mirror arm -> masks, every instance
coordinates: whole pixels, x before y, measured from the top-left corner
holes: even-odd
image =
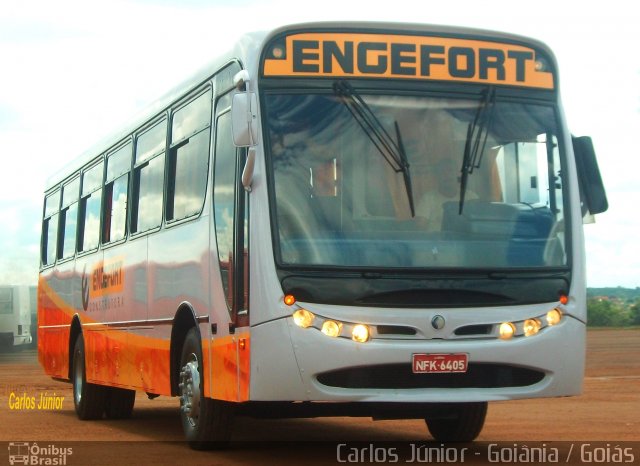
[[[233,81],[236,88],[241,91],[247,91],[247,85],[250,81],[250,77],[248,72],[245,68],[234,75]]]
[[[242,174],[242,184],[246,192],[251,192],[252,187],[251,187],[255,165],[256,149],[255,147],[250,147],[247,152],[247,156]]]

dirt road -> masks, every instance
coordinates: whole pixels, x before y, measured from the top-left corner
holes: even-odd
[[[236,419],[232,448],[222,452],[192,452],[183,442],[176,399],[160,398],[149,401],[144,394],[138,394],[132,419],[121,421],[79,421],[75,415],[70,385],[47,378],[38,365],[34,351],[0,354],[0,439],[9,449],[0,450],[0,465],[8,463],[9,455],[19,450],[18,442],[36,443],[50,459],[56,457],[65,464],[172,464],[182,462],[189,464],[338,464],[337,445],[342,442],[356,442],[365,449],[372,442],[427,442],[429,437],[423,421],[373,421],[369,419],[349,418],[274,420]],[[588,336],[587,365],[584,394],[579,397],[490,403],[488,418],[476,448],[486,448],[486,442],[500,441],[507,443],[567,441],[560,449],[566,453],[573,442],[602,441],[611,443],[610,453],[615,453],[616,442],[629,441],[640,442],[640,329],[627,330],[590,330]],[[373,448],[374,457],[369,449],[350,458],[367,461],[383,458],[391,462],[393,451]],[[51,402],[46,409],[36,409],[41,397]],[[640,464],[640,443],[636,443],[634,463]],[[73,449],[71,456],[58,454],[66,446]],[[413,457],[400,455],[399,462],[407,462]]]

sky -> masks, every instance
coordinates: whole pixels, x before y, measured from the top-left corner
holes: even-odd
[[[640,150],[635,138],[640,136],[640,12],[627,0],[566,2],[543,0],[524,2],[513,0],[394,0],[390,2],[329,0],[303,2],[290,0],[134,0],[3,0],[0,17],[0,225],[0,284],[37,284],[43,191],[47,179],[95,143],[126,122],[152,102],[229,47],[243,33],[291,23],[324,20],[362,20],[411,22],[476,27],[520,34],[541,40],[554,49],[559,65],[561,99],[571,133],[592,136],[611,208],[597,217],[595,224],[585,225],[588,287],[640,287],[640,179]]]

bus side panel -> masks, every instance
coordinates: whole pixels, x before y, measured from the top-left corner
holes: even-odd
[[[168,331],[170,336],[170,325],[164,325],[151,328],[133,328],[126,332],[127,350],[124,356],[123,364],[126,368],[122,376],[123,385],[150,393],[165,395],[171,395],[170,378],[170,337],[165,336]]]
[[[213,339],[211,345],[211,369],[214,381],[212,385],[211,393],[205,395],[215,399],[236,402],[249,401],[250,365],[250,333],[248,328],[237,329],[235,334],[220,338]]]
[[[203,363],[205,367],[209,367],[207,343],[210,338],[210,322],[218,322],[210,311],[209,229],[210,215],[203,214],[199,218],[177,225],[167,227],[159,233],[148,236],[147,293],[149,323],[154,327],[153,331],[147,330],[135,330],[135,338],[137,342],[138,336],[151,333],[154,338],[155,346],[145,348],[154,367],[147,367],[148,378],[157,390],[170,390],[170,344],[173,319],[180,308],[189,309],[200,322],[199,328],[202,339]],[[209,380],[206,374],[203,379],[205,395],[209,390]],[[138,361],[137,373],[145,373],[140,370]],[[220,327],[229,325],[220,323]],[[225,309],[225,313],[228,320],[228,314]]]
[[[132,388],[140,388],[143,384],[135,362],[137,354],[151,342],[145,342],[136,346],[131,334],[138,327],[146,328],[147,310],[147,275],[146,271],[147,255],[147,237],[132,239],[126,243],[104,249],[102,261],[92,264],[94,281],[92,285],[92,296],[89,306],[88,315],[99,317],[99,321],[109,325],[95,332],[96,341],[95,354],[100,369],[96,376],[101,383]]]
[[[73,315],[73,309],[62,300],[56,289],[60,281],[55,272],[51,270],[40,275],[38,289],[38,352],[40,364],[44,369],[46,374],[53,377],[68,378],[68,357],[70,322]]]
[[[238,359],[239,401],[249,401],[250,397],[250,373],[251,369],[250,365],[251,361],[251,341],[249,327],[245,331],[238,334],[239,342]]]
[[[228,336],[214,339],[211,344],[211,371],[213,375],[213,380],[210,397],[227,401],[238,401],[238,342],[235,335],[226,335]]]
[[[295,357],[290,333],[289,324],[290,319],[286,318],[263,323],[252,328],[251,345],[251,366],[250,395],[252,401],[297,401],[306,400],[305,389],[298,364]],[[319,357],[324,358],[323,351],[318,347]]]

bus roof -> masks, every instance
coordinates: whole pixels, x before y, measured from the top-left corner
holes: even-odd
[[[228,63],[238,59],[243,66],[248,66],[252,79],[258,78],[258,62],[262,48],[272,39],[278,36],[296,32],[349,30],[366,33],[371,32],[425,34],[437,36],[480,38],[493,41],[525,44],[536,49],[543,51],[552,62],[554,69],[557,69],[553,53],[547,45],[538,40],[519,35],[490,30],[453,26],[410,23],[374,22],[338,22],[316,22],[292,24],[279,27],[269,32],[252,32],[244,35],[225,53],[217,57],[188,78],[151,104],[136,116],[89,148],[78,157],[68,163],[49,178],[46,183],[45,192],[48,192],[73,175],[84,166],[100,156],[129,135],[146,124],[150,118],[167,109],[176,101],[186,96],[193,90],[203,84]]]

